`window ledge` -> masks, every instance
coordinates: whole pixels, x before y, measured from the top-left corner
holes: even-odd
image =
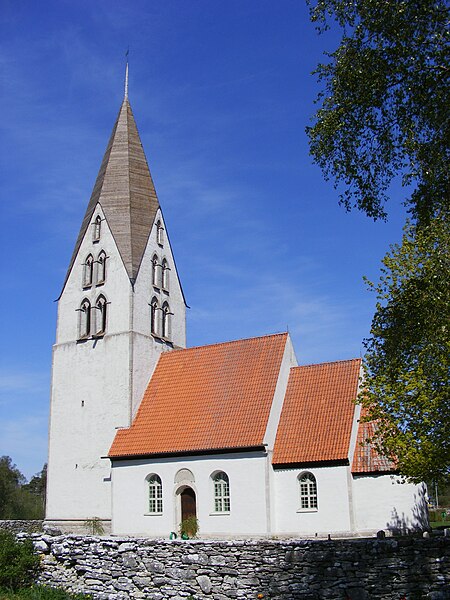
[[[101,286],[105,284],[105,280],[101,281],[100,281],[96,283],[96,287],[97,287]]]
[[[299,509],[295,512],[300,513],[314,513],[318,512],[318,508],[305,508],[303,509]]]
[[[82,289],[84,290],[88,290],[92,288],[93,284],[92,283],[90,284],[83,284]]]
[[[161,512],[154,512],[150,513],[146,512],[148,513],[144,513],[144,516],[161,516],[164,514]]]
[[[231,515],[231,511],[224,511],[218,512],[220,511],[217,511],[209,513],[209,516],[227,516]]]
[[[92,240],[93,244],[96,244],[100,242],[100,238],[98,239],[94,239]]]
[[[169,295],[169,289],[167,288],[162,288],[162,290],[165,294]]]
[[[159,293],[161,290],[160,286],[153,284],[152,284],[155,291]]]

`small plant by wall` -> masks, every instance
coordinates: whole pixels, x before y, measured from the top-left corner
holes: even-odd
[[[99,517],[93,517],[89,519],[87,519],[84,523],[84,525],[89,533],[93,535],[102,535],[105,533],[102,521]]]
[[[182,521],[179,526],[179,533],[183,539],[196,538],[199,531],[199,523],[197,518],[193,514]]]

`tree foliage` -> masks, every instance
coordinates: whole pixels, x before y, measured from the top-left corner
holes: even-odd
[[[24,587],[30,586],[35,580],[39,571],[40,566],[40,562],[39,558],[35,552],[33,544],[30,539],[18,541],[12,533],[0,529],[0,590],[5,589],[14,591]]]
[[[0,459],[0,519],[41,519],[44,515],[46,480],[46,465],[44,465],[42,471],[31,479],[30,483],[26,483],[26,479],[9,456],[2,456]]]
[[[317,101],[319,105],[313,127],[307,128],[311,153],[316,162],[341,191],[340,200],[347,209],[357,207],[375,219],[386,217],[385,204],[391,182],[399,175],[411,193],[407,203],[414,217],[425,222],[449,201],[450,181],[449,171],[450,115],[448,108],[450,95],[450,57],[449,4],[444,0],[320,0],[313,4],[310,0],[311,17],[320,31],[327,29],[330,18],[334,20],[343,30],[341,42],[336,51],[327,54],[329,61],[319,65],[316,72],[323,87]]]
[[[370,288],[377,294],[376,312],[372,322],[371,337],[366,341],[365,376],[366,389],[361,398],[368,411],[368,418],[378,420],[376,443],[382,454],[396,458],[399,471],[413,481],[446,479],[450,471],[450,403],[449,386],[450,364],[450,306],[448,296],[450,276],[450,220],[441,215],[425,226],[407,225],[401,245],[395,245],[383,260],[382,274],[378,283],[369,283]]]

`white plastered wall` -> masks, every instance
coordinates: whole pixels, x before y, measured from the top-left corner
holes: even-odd
[[[320,536],[331,534],[351,534],[347,477],[348,466],[328,466],[324,467],[281,469],[276,469],[274,473],[275,493],[275,519],[274,528],[277,534],[296,537],[301,536],[314,537],[316,533]],[[300,490],[298,476],[304,472],[312,473],[316,479],[318,500],[318,510],[301,510],[300,505]]]
[[[423,529],[427,523],[426,494],[424,484],[416,485],[402,482],[401,478],[396,475],[367,475],[353,475],[353,490],[356,524],[358,531],[362,533],[380,530],[401,531]]]
[[[181,520],[180,509],[179,484],[174,483],[177,472],[181,469],[190,469],[195,480],[191,486],[196,494],[197,515],[200,529],[199,537],[213,537],[226,538],[267,535],[267,510],[265,487],[265,473],[268,457],[262,452],[250,452],[207,456],[142,460],[114,461],[112,470],[113,488],[113,515],[112,532],[117,535],[125,534],[152,537],[168,537],[171,531],[177,531]],[[219,470],[225,472],[229,476],[231,511],[227,514],[213,513],[213,488],[211,475]],[[159,515],[148,515],[148,486],[146,478],[153,473],[161,477],[163,488],[163,513]]]

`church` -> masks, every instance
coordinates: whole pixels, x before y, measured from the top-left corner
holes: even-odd
[[[91,519],[100,520],[106,533],[168,538],[180,533],[180,523],[194,516],[201,538],[302,537],[371,535],[378,530],[410,530],[423,526],[426,512],[424,487],[402,482],[393,464],[377,454],[367,440],[374,425],[360,421],[360,408],[355,402],[361,383],[361,360],[357,359],[299,366],[288,332],[186,349],[186,303],[168,232],[129,101],[128,84],[81,226],[58,302],[56,341],[53,348],[46,521],[64,531],[83,532]]]

